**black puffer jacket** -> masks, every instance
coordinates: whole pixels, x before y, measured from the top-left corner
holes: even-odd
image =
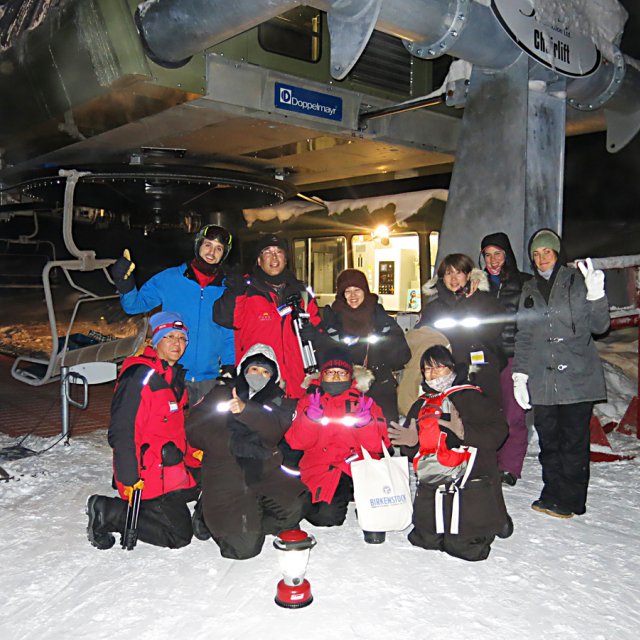
[[[506,234],[499,232],[484,237],[481,243],[480,266],[484,265],[483,250],[489,246],[495,246],[505,251],[505,262],[499,275],[499,282],[488,273],[490,289],[489,293],[495,296],[505,312],[502,334],[502,347],[506,357],[513,357],[515,346],[516,322],[516,315],[523,284],[533,276],[518,270],[515,257],[509,240]]]
[[[457,296],[446,287],[442,279],[434,278],[423,286],[423,291],[429,298],[425,306],[418,326],[429,326],[441,332],[449,341],[454,359],[456,363],[469,369],[471,382],[477,385],[501,407],[502,403],[499,375],[506,362],[501,343],[502,320],[503,314],[502,309],[488,291],[487,275],[479,269],[473,269],[470,275],[470,281],[479,280],[478,290],[468,297]],[[460,322],[472,318],[480,320],[479,326],[465,326]],[[448,325],[443,326],[437,321],[442,321],[452,319],[457,323],[453,326]]]
[[[344,330],[341,315],[329,306],[325,306],[323,314],[323,322],[326,332],[326,339],[320,343],[320,350],[333,347],[338,343],[347,349],[355,364],[363,365],[373,373],[375,379],[368,393],[382,409],[387,420],[398,421],[397,394],[397,383],[392,371],[401,370],[412,356],[403,331],[392,317],[391,317],[378,302],[373,311],[373,333],[369,336],[359,337],[349,337]],[[349,341],[345,343],[345,338]]]

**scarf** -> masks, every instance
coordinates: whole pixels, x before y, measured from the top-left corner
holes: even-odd
[[[374,294],[365,294],[364,300],[358,307],[354,309],[350,307],[344,298],[336,298],[331,307],[334,312],[339,316],[342,324],[342,333],[351,336],[363,337],[371,334],[374,330],[374,317],[375,311],[378,301],[378,296]]]

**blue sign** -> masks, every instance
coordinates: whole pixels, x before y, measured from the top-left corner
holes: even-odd
[[[276,109],[278,108],[322,118],[339,121],[342,119],[342,99],[335,96],[280,83],[276,83],[274,100]]]

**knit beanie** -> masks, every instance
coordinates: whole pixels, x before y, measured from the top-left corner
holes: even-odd
[[[160,340],[170,333],[177,330],[183,332],[187,338],[188,344],[188,330],[182,319],[181,315],[175,312],[163,311],[155,314],[149,319],[149,323],[152,333],[152,345],[155,350]]]
[[[366,276],[362,271],[355,269],[347,269],[339,273],[336,284],[337,289],[336,294],[337,297],[344,297],[345,290],[350,287],[356,287],[364,291],[365,295],[370,294],[370,290]]]
[[[533,255],[534,251],[544,247],[551,249],[557,254],[559,254],[561,246],[559,237],[552,231],[548,229],[542,229],[534,234],[530,243],[529,249],[531,260],[533,260]]]
[[[353,373],[353,361],[348,351],[341,347],[333,347],[324,354],[324,358],[320,368],[321,375],[326,370],[334,368],[338,368],[346,370],[351,376]]]
[[[259,257],[263,250],[269,247],[273,246],[281,248],[286,253],[288,250],[287,240],[274,234],[267,234],[259,239],[256,248],[256,257]]]

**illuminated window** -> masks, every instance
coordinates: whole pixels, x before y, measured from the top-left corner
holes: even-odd
[[[260,25],[258,29],[258,40],[261,47],[267,51],[281,55],[309,62],[317,62],[321,54],[321,13],[315,9],[303,6],[289,11]]]
[[[436,260],[438,248],[439,238],[439,232],[433,230],[429,235],[429,241],[430,263],[430,274],[432,278],[434,274],[436,266]]]

